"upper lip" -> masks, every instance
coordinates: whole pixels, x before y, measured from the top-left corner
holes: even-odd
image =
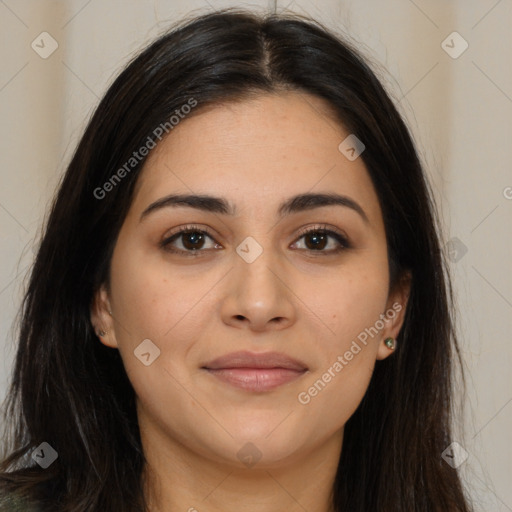
[[[297,371],[303,371],[308,369],[306,365],[300,361],[285,354],[277,352],[256,353],[245,351],[239,351],[224,355],[213,360],[204,365],[203,368],[210,369],[243,368],[265,369],[274,368],[280,368],[289,369]]]

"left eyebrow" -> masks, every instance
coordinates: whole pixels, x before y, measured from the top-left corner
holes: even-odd
[[[322,194],[324,193],[307,193],[294,196],[282,203],[278,210],[279,217],[292,213],[328,206],[335,205],[350,208],[361,216],[365,223],[369,224],[369,219],[362,207],[354,200],[347,196],[334,193]]]
[[[207,195],[185,194],[172,194],[159,199],[148,206],[142,213],[140,217],[140,222],[151,213],[166,207],[177,207],[182,206],[189,207],[204,211],[227,215],[236,215],[237,210],[235,205],[223,198]],[[335,205],[349,208],[358,213],[365,222],[369,225],[369,219],[362,207],[350,197],[334,193],[304,193],[292,197],[283,202],[279,207],[277,211],[279,217],[303,211],[322,207]]]

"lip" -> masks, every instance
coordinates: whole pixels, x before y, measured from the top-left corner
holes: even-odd
[[[256,353],[244,351],[239,351],[222,356],[206,364],[202,368],[212,375],[224,382],[236,387],[249,391],[260,392],[271,390],[299,378],[308,371],[308,367],[300,361],[278,352]]]

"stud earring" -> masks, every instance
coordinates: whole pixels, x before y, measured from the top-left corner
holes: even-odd
[[[107,332],[106,332],[102,330],[100,330],[98,334],[98,336],[105,336]]]
[[[384,342],[387,347],[391,350],[394,350],[395,348],[395,342],[394,338],[393,338],[389,337],[391,338],[386,338]]]

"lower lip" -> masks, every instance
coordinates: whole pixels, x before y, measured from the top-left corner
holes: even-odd
[[[208,372],[221,380],[236,387],[249,391],[259,392],[268,391],[299,378],[306,372],[306,370],[300,371],[282,368],[233,368],[211,369],[206,368]]]

